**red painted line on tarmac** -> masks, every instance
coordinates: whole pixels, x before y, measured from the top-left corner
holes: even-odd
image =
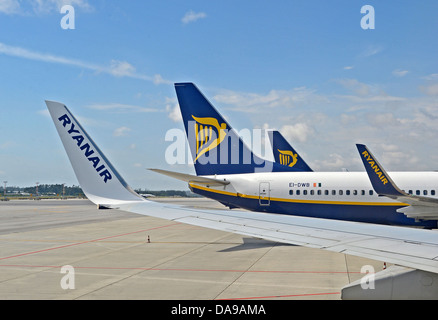
[[[222,269],[194,269],[172,268],[158,268],[136,267],[104,267],[82,266],[76,266],[75,269],[90,269],[113,270],[133,270],[156,271],[173,271],[196,272],[226,272],[249,273],[267,273],[300,274],[355,274],[355,273],[359,274],[360,272],[321,271],[293,271],[259,270],[244,270]],[[7,267],[40,268],[60,268],[63,266],[41,265],[5,265],[0,264],[0,267]]]
[[[226,270],[194,269],[178,269],[156,268],[127,267],[73,267],[76,269],[93,269],[116,270],[133,270],[156,271],[196,271],[223,272],[252,272],[275,273],[312,273],[316,274],[320,273],[324,274],[329,273],[348,273],[346,272],[336,272],[324,271],[320,272],[314,271],[310,272],[304,271],[262,271],[230,270]],[[253,297],[230,298],[222,299],[214,299],[220,301],[225,300],[250,300],[273,299],[284,298],[303,297],[307,297],[329,295],[337,295],[342,294],[339,292],[330,292],[326,293],[314,293],[304,294],[282,295],[259,296]],[[0,267],[9,267],[32,268],[60,268],[63,266],[39,265],[0,265]],[[349,272],[352,273],[361,273],[359,272]]]
[[[177,271],[200,272],[232,272],[255,273],[281,273],[288,274],[292,273],[297,274],[346,274],[347,272],[325,271],[280,271],[258,270],[234,270],[206,269],[194,269],[162,268],[131,267],[92,267],[73,267],[76,269],[90,269],[113,270],[133,270],[156,271]],[[225,299],[215,299],[218,300],[249,300],[272,299],[284,298],[303,297],[319,296],[328,295],[338,295],[342,293],[338,292],[330,292],[328,293],[315,293],[305,294],[283,295],[260,296],[254,297],[229,298]],[[37,265],[0,265],[0,267],[10,267],[33,268],[60,268],[63,266]],[[359,272],[349,272],[351,274],[354,273],[361,273]]]
[[[178,224],[180,223],[172,223],[172,224],[141,230],[128,233],[111,236],[80,242],[70,244],[56,247],[39,250],[30,252],[23,253],[11,256],[0,258],[0,261],[3,260],[19,257],[34,254],[60,249],[75,246],[84,244],[89,243],[96,242],[108,239],[124,236],[143,232],[173,226]]]
[[[255,299],[253,300],[262,299],[274,299],[278,298],[297,297],[306,297],[311,296],[330,295],[335,295],[342,294],[339,292],[332,292],[328,293],[317,293],[305,294],[285,295],[262,296],[258,297],[248,297],[240,298],[220,299],[216,299],[219,300],[248,300]]]

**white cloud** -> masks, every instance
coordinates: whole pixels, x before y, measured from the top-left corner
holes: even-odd
[[[37,114],[39,114],[49,119],[51,119],[50,113],[49,113],[48,109],[43,109],[38,111],[37,110]]]
[[[438,80],[438,73],[433,73],[435,74],[431,74],[423,77],[421,78],[427,80],[431,81],[435,81]]]
[[[394,96],[391,96],[383,92],[375,95],[364,96],[344,95],[336,95],[335,97],[349,100],[349,101],[357,103],[363,103],[384,102],[399,102],[406,101],[406,98]]]
[[[365,96],[369,94],[371,89],[369,85],[364,83],[362,83],[355,79],[339,79],[335,81],[337,82],[347,89],[351,90],[352,91],[356,94],[360,96]]]
[[[112,60],[110,64],[110,66],[108,70],[110,74],[111,74],[118,77],[122,77],[126,76],[131,77],[135,75],[136,69],[129,63],[125,61],[122,61]]]
[[[323,168],[326,170],[340,170],[344,168],[348,169],[349,166],[351,166],[351,162],[347,161],[342,155],[335,153],[331,153],[326,157],[322,159],[318,159],[314,161],[314,168]]]
[[[272,90],[265,93],[255,92],[240,92],[221,90],[213,97],[219,110],[224,110],[224,105],[229,105],[228,109],[243,111],[251,126],[267,128],[264,124],[268,123],[279,129],[288,141],[302,152],[306,152],[306,160],[315,171],[336,171],[345,168],[351,171],[362,171],[363,167],[355,147],[355,143],[365,143],[381,157],[384,165],[390,170],[426,170],[435,169],[438,156],[431,152],[438,133],[438,85],[434,75],[430,75],[432,81],[421,88],[427,94],[416,96],[405,96],[401,94],[385,92],[385,84],[362,82],[356,79],[334,79],[333,82],[339,85],[332,93],[322,93],[316,90],[301,87],[290,90]],[[230,119],[232,126],[237,120]],[[386,150],[381,146],[388,143]]]
[[[367,118],[368,120],[373,126],[378,127],[396,125],[400,124],[400,120],[396,119],[393,113],[370,113],[372,114],[368,114]]]
[[[341,118],[341,123],[344,125],[348,125],[356,122],[357,121],[357,117],[353,115],[342,114],[340,120]]]
[[[25,59],[72,66],[87,69],[99,73],[104,73],[119,77],[128,77],[152,82],[156,84],[167,84],[171,83],[170,81],[163,79],[160,75],[150,76],[136,72],[135,67],[129,63],[125,61],[111,60],[110,65],[108,66],[104,66],[91,63],[75,59],[68,58],[47,53],[42,53],[15,46],[10,46],[0,42],[0,54],[3,54]]]
[[[70,5],[74,7],[75,8],[80,8],[86,10],[91,10],[92,6],[89,4],[87,0],[33,0],[31,1],[34,7],[36,12],[44,12],[58,11],[65,5]]]
[[[359,57],[365,58],[373,56],[383,51],[383,47],[379,45],[370,45],[362,51],[359,55]]]
[[[81,67],[97,71],[101,69],[99,66],[80,61],[80,60],[71,59],[53,55],[49,54],[45,54],[33,51],[28,50],[24,48],[13,46],[6,45],[0,42],[0,53],[8,55],[26,59],[46,62],[51,63],[55,63]]]
[[[387,144],[381,144],[375,147],[377,150],[381,149],[380,155],[381,161],[385,163],[385,167],[389,167],[402,165],[417,166],[420,160],[415,154],[416,153],[409,150],[400,150],[400,146],[393,144],[385,145]]]
[[[77,9],[81,9],[86,12],[89,12],[93,10],[93,8],[87,0],[30,0],[26,1],[16,0],[0,0],[0,12],[10,15],[19,14],[27,15],[32,14],[48,14],[54,12],[59,12],[63,5],[70,5]]]
[[[348,90],[354,94],[352,95],[334,95],[335,98],[345,99],[352,102],[357,103],[363,103],[394,102],[401,102],[407,100],[402,97],[392,96],[383,91],[380,87],[376,85],[372,85],[361,82],[356,79],[337,79],[333,81],[338,83]],[[355,109],[363,108],[363,106],[357,106],[356,104]]]
[[[15,14],[19,13],[20,9],[20,5],[18,1],[19,0],[0,0],[0,12],[7,14]]]
[[[11,141],[2,141],[4,142],[0,143],[0,150],[3,149],[7,149],[15,145],[16,145],[16,143]]]
[[[228,90],[224,90],[219,94],[215,95],[214,98],[217,102],[228,104],[234,106],[234,109],[252,113],[257,112],[266,112],[266,108],[271,108],[280,107],[291,108],[312,103],[318,100],[318,102],[327,101],[326,99],[315,94],[314,90],[309,89],[305,87],[300,87],[290,90],[272,90],[263,96],[263,94],[238,92]]]
[[[305,123],[297,123],[293,125],[286,125],[281,128],[280,131],[285,138],[286,140],[291,141],[306,142],[310,136],[314,133],[314,130]]]
[[[98,110],[111,111],[117,113],[122,113],[135,112],[140,113],[155,112],[159,112],[159,110],[157,109],[141,107],[140,106],[124,104],[116,103],[111,103],[107,104],[97,104],[89,105],[88,108]]]
[[[170,119],[175,122],[180,122],[182,121],[182,117],[179,105],[175,98],[166,98],[166,110]]]
[[[164,79],[161,75],[157,74],[156,73],[153,77],[153,80],[154,84],[158,85],[159,84],[172,84],[172,81]]]
[[[194,22],[200,19],[203,19],[207,17],[206,13],[202,12],[197,13],[191,10],[190,11],[186,13],[182,20],[181,20],[183,24],[186,24]]]
[[[395,69],[397,70],[395,70],[391,73],[395,76],[399,77],[403,77],[410,72],[406,70]]]
[[[126,136],[131,130],[130,128],[123,126],[124,127],[120,127],[114,130],[113,135],[113,136],[117,137]]]
[[[438,83],[436,83],[431,85],[425,86],[420,86],[420,91],[421,91],[426,94],[432,96],[437,96],[438,94]]]

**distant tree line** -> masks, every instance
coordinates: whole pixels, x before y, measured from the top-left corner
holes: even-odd
[[[158,197],[197,197],[197,195],[188,190],[187,191],[175,190],[161,190],[155,191],[144,189],[144,190],[140,188],[141,189],[135,189],[136,192],[140,194],[151,194]]]
[[[84,194],[80,186],[69,186],[65,185],[63,194],[63,184],[38,184],[38,195],[52,195],[67,196],[72,197],[83,196]],[[198,196],[189,191],[173,190],[162,190],[154,191],[140,188],[134,190],[140,194],[146,194],[153,195],[159,197],[194,197]],[[31,194],[35,196],[37,195],[36,185],[34,186],[28,187],[6,186],[6,195],[17,194]],[[0,196],[4,195],[4,188],[2,185],[0,188]]]
[[[65,186],[63,194],[63,184],[38,184],[38,195],[57,195],[74,196],[83,195],[82,189],[78,186],[72,185],[74,186]],[[17,193],[25,193],[35,195],[37,194],[37,189],[36,185],[34,186],[28,187],[6,186],[6,194]],[[4,193],[4,187],[0,187],[0,192],[3,196]]]

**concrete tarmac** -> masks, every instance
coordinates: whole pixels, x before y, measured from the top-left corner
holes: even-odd
[[[309,299],[338,300],[343,286],[364,276],[360,271],[363,265],[372,265],[377,273],[384,267],[382,262],[319,250],[243,237],[239,235],[113,210],[97,210],[95,205],[87,200],[21,200],[0,203],[0,300],[64,299],[171,300],[206,300],[239,299],[249,301],[257,299]],[[155,201],[173,202],[177,205],[227,209],[217,202],[202,198],[188,199],[174,198],[160,199]]]

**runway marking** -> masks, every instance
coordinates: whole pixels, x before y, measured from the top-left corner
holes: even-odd
[[[75,269],[90,269],[113,270],[132,270],[155,271],[174,271],[197,272],[225,272],[248,273],[258,273],[291,274],[345,274],[349,272],[344,271],[308,271],[274,270],[248,270],[226,269],[214,269],[174,268],[163,268],[131,267],[107,267],[79,266],[75,266]],[[0,264],[0,267],[12,267],[35,268],[60,268],[63,266],[43,265],[10,265]],[[349,273],[358,274],[362,273],[358,271],[356,272],[350,272]]]
[[[96,242],[108,239],[113,238],[129,235],[143,232],[173,226],[180,223],[173,223],[166,225],[152,228],[136,231],[123,234],[105,237],[97,239],[89,240],[70,244],[51,248],[44,249],[30,252],[23,253],[7,257],[0,258],[0,261],[23,256],[40,253],[69,247],[80,245],[88,243]]]

